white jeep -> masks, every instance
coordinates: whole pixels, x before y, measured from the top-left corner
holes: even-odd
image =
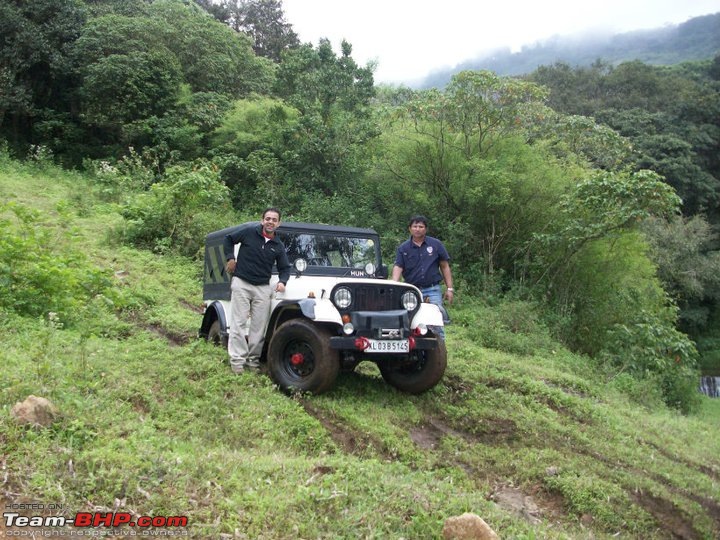
[[[340,370],[352,371],[362,360],[376,362],[384,380],[400,390],[416,394],[430,389],[440,381],[446,368],[447,358],[445,343],[433,330],[443,325],[443,313],[437,305],[422,301],[420,290],[409,284],[387,280],[387,268],[382,265],[379,237],[373,229],[284,222],[276,231],[285,246],[293,269],[284,293],[274,293],[261,361],[266,361],[271,378],[284,390],[320,393],[332,387]],[[199,333],[201,337],[226,346],[230,319],[230,277],[226,274],[223,242],[232,227],[208,234],[206,238],[203,295],[205,310]],[[276,268],[270,283],[273,290],[278,279]]]

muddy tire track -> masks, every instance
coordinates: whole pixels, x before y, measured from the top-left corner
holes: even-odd
[[[389,451],[381,441],[368,434],[357,431],[348,426],[337,416],[319,409],[307,399],[301,399],[300,402],[307,414],[318,420],[328,432],[331,438],[342,452],[359,457],[379,457],[386,460],[395,460],[396,456]]]

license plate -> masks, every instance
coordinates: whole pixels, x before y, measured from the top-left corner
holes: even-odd
[[[364,351],[371,353],[405,353],[409,352],[409,340],[379,340],[369,339],[369,347]]]

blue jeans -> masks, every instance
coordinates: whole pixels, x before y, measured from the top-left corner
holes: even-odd
[[[442,308],[443,304],[442,293],[440,285],[439,284],[434,286],[425,288],[419,288],[422,295],[423,301],[428,296],[430,303],[440,306]],[[432,326],[429,328],[443,339],[445,339],[444,326]]]

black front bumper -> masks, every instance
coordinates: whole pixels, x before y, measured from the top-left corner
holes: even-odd
[[[338,336],[330,338],[330,347],[333,349],[346,350],[350,350],[358,352],[363,352],[356,348],[355,343],[356,339],[361,336]],[[415,342],[414,350],[421,350],[434,349],[438,347],[438,338],[432,337],[423,337],[417,336],[413,338]],[[392,353],[382,353],[385,354],[394,354]],[[396,354],[404,354],[402,353],[393,353]]]
[[[407,310],[388,310],[386,311],[354,311],[349,313],[354,330],[353,334],[349,336],[338,336],[330,338],[330,347],[334,349],[364,352],[356,346],[356,339],[364,338],[382,341],[394,341],[413,338],[414,342],[414,349],[420,349],[424,350],[437,348],[437,337],[412,336],[408,314]],[[381,354],[387,354],[396,355],[405,353],[393,353],[387,352],[379,353],[368,353],[372,355]]]

